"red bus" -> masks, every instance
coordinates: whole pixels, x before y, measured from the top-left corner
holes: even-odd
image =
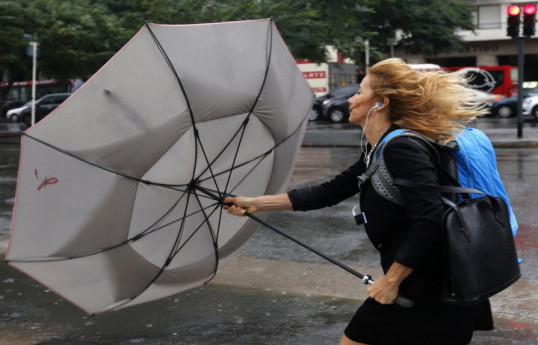
[[[517,94],[518,78],[518,69],[516,66],[504,65],[499,66],[485,66],[463,67],[444,67],[443,70],[450,71],[465,70],[465,76],[471,78],[468,86],[478,90],[493,94],[502,95],[506,97],[511,97]]]

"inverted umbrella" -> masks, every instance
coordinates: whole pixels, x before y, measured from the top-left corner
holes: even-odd
[[[228,194],[255,195],[285,191],[304,131],[313,96],[271,19],[200,25],[146,25],[104,66],[73,95],[50,115],[24,133],[21,144],[21,156],[9,248],[6,258],[11,265],[33,277],[85,311],[93,314],[146,302],[202,285],[213,277],[220,261],[242,245],[256,229],[253,220],[223,214],[220,200]]]

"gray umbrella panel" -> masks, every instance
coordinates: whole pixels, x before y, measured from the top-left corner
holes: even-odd
[[[197,25],[147,25],[69,99],[46,118],[28,130],[22,140],[20,164],[10,242],[7,259],[12,265],[46,285],[87,312],[96,313],[154,300],[204,284],[215,274],[219,261],[240,247],[258,226],[253,221],[224,214],[214,195],[254,195],[283,192],[286,188],[306,125],[306,117],[314,97],[271,20],[238,22]]]

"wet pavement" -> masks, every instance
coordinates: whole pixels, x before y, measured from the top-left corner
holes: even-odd
[[[347,322],[366,295],[364,286],[353,276],[268,229],[261,228],[235,256],[223,263],[215,279],[207,285],[172,297],[99,316],[89,317],[44,287],[4,264],[0,264],[0,345],[45,344],[261,344],[336,344]],[[515,146],[497,149],[499,169],[517,214],[520,228],[516,243],[521,259],[522,279],[492,299],[496,325],[496,331],[476,333],[472,345],[523,345],[538,344],[538,218],[535,191],[538,186],[538,149]],[[332,208],[308,212],[283,212],[271,214],[269,222],[325,253],[334,257],[361,272],[379,276],[377,256],[362,230],[354,224],[349,212],[357,199],[352,198]],[[319,182],[347,167],[360,154],[356,146],[321,147],[311,145],[301,148],[290,185],[294,187]],[[0,145],[0,240],[8,237],[14,197],[19,149],[18,145]],[[343,133],[357,136],[357,131],[344,127],[315,124],[308,131],[325,130],[315,140],[321,141],[326,132],[339,130],[337,137],[343,138]],[[514,141],[515,130],[503,127],[488,131],[500,142]],[[527,124],[526,140],[533,140],[534,124]]]

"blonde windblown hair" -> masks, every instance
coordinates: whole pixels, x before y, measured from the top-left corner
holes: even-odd
[[[474,95],[473,91],[463,86],[466,81],[459,73],[429,72],[423,72],[413,69],[401,59],[391,58],[377,63],[370,68],[368,72],[370,76],[370,85],[375,96],[386,97],[390,100],[391,114],[390,121],[403,128],[415,131],[434,140],[448,142],[455,139],[456,133],[464,128],[464,122],[474,120],[477,116],[486,112],[485,108],[473,101]]]

